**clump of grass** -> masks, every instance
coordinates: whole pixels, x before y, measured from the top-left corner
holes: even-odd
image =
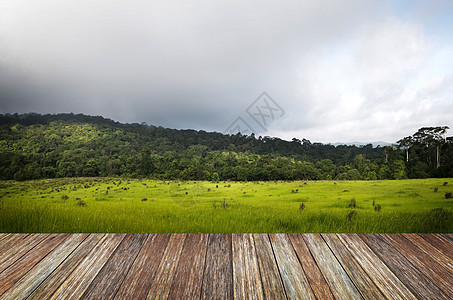
[[[453,198],[453,196],[451,192],[447,192],[445,195],[446,200],[447,199],[449,199]]]
[[[443,186],[447,186],[448,184],[448,182],[444,182],[443,185]]]
[[[143,202],[148,200],[148,198],[142,198],[141,201]]]
[[[299,210],[301,210],[301,211],[305,209],[305,207],[306,207],[304,203],[301,203],[299,206]]]
[[[380,204],[376,204],[378,205],[375,205],[374,209],[376,212],[380,212],[382,208],[382,205]]]
[[[438,187],[435,187],[434,190],[434,192],[437,192],[438,191]]]
[[[61,196],[62,201],[63,200],[66,200],[70,198],[68,196],[64,194],[64,195]]]
[[[352,208],[356,208],[356,202],[355,198],[352,198],[349,204],[349,207]]]

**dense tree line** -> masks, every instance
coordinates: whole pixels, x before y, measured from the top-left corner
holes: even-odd
[[[412,136],[398,141],[398,145],[381,147],[364,146],[328,145],[297,139],[286,141],[277,138],[238,134],[234,135],[192,130],[178,130],[139,124],[123,124],[98,116],[66,114],[49,115],[31,114],[0,115],[0,178],[22,180],[43,178],[89,176],[113,176],[144,177],[164,179],[231,180],[360,180],[438,177],[453,177],[453,139],[445,137],[447,127],[428,127],[420,129]]]

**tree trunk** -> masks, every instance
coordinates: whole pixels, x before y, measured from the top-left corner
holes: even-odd
[[[440,166],[440,147],[441,146],[437,145],[437,168],[441,167]]]
[[[406,148],[406,160],[408,163],[408,148]]]

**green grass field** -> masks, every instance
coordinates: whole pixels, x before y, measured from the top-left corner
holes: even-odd
[[[0,232],[93,232],[148,233],[184,232],[191,233],[297,232],[301,233],[318,232],[370,233],[375,232],[453,232],[453,199],[446,199],[445,194],[453,191],[453,179],[435,179],[382,181],[252,182],[185,182],[108,178],[68,178],[61,179],[29,181],[25,182],[0,181]]]

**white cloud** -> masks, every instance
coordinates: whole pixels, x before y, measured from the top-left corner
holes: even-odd
[[[70,111],[104,115],[121,121],[138,122],[175,127],[223,131],[265,89],[286,111],[285,118],[273,123],[267,134],[286,138],[303,137],[324,142],[385,140],[393,141],[404,135],[412,134],[418,127],[445,123],[452,119],[451,87],[453,62],[452,39],[447,30],[451,24],[446,16],[452,16],[452,7],[446,2],[430,2],[431,9],[423,9],[421,4],[411,5],[396,1],[363,2],[354,0],[338,1],[239,1],[177,1],[173,2],[102,0],[65,1],[47,0],[39,1],[11,0],[0,3],[0,77],[6,80],[0,83],[4,96],[0,103],[0,112],[51,112]],[[16,87],[3,83],[13,79],[18,83]]]

